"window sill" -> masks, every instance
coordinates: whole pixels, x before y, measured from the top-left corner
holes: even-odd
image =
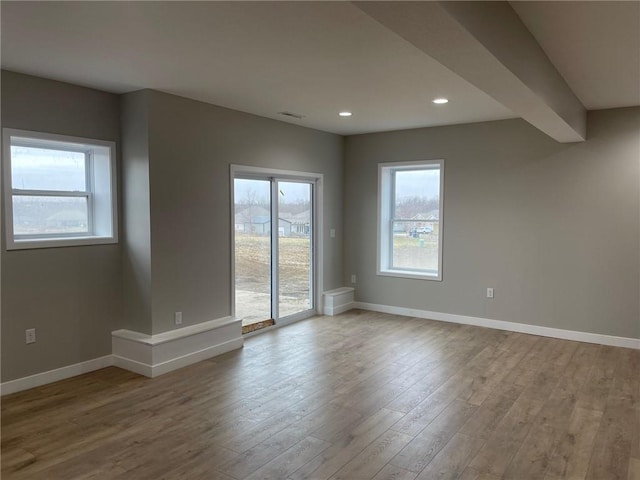
[[[442,281],[442,276],[438,274],[432,274],[420,272],[416,272],[401,270],[378,270],[377,273],[378,276],[385,276],[401,278],[414,279],[436,281]]]
[[[38,239],[7,240],[7,250],[20,250],[27,249],[50,248],[67,247],[112,244],[118,243],[118,239],[113,236],[85,236],[81,237],[48,238]]]

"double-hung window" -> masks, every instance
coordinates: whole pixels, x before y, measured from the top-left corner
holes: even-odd
[[[115,144],[111,142],[33,132],[5,129],[3,138],[4,190],[7,249],[37,248],[112,243],[117,243],[115,156]]]
[[[444,161],[440,160],[429,161],[386,163],[379,164],[378,268],[379,275],[436,280],[442,280],[442,232]]]

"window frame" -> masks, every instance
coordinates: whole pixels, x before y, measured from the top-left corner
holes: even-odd
[[[6,249],[11,250],[109,244],[118,243],[117,190],[116,163],[116,142],[31,131],[3,128],[3,154],[2,163],[4,178],[3,191],[3,199],[5,206]],[[17,146],[83,153],[85,157],[85,190],[66,190],[24,189],[14,188],[12,182],[12,146]],[[86,198],[87,206],[87,232],[55,233],[15,234],[13,218],[13,196],[36,196]],[[100,169],[95,167],[99,150],[102,156]],[[96,201],[96,194],[99,190],[101,201]],[[102,172],[99,179],[96,178],[98,169]]]
[[[387,162],[378,164],[378,211],[377,240],[377,275],[404,278],[437,281],[442,281],[443,245],[444,175],[444,159],[439,159],[402,162]],[[396,172],[403,171],[429,170],[439,170],[439,198],[438,269],[436,273],[431,273],[427,270],[393,267],[393,247],[394,225],[397,222],[407,221],[411,219],[395,218],[396,188]]]

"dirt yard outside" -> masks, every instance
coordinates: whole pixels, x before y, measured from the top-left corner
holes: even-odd
[[[270,236],[236,233],[235,273],[236,277],[236,316],[243,319],[244,326],[271,318],[270,245]],[[310,237],[279,237],[280,251],[279,268],[280,296],[279,300],[280,318],[311,308],[309,291],[310,281]],[[411,238],[403,234],[394,236],[394,265],[399,267],[434,270],[438,269],[438,238],[436,234],[427,234],[417,238]],[[376,242],[375,237],[371,241]]]
[[[243,326],[271,318],[270,246],[270,236],[236,233],[235,273],[236,277],[236,316],[243,319]],[[281,318],[311,308],[309,288],[310,284],[310,237],[279,237],[279,277],[280,285],[279,312]]]

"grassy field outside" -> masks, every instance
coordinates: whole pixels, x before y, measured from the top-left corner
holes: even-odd
[[[393,263],[394,267],[398,267],[414,269],[437,270],[438,266],[438,234],[425,234],[417,238],[410,237],[403,233],[394,235],[393,240],[394,247],[393,252]]]

